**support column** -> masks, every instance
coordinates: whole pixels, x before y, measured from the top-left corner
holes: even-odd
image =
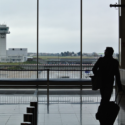
[[[125,7],[119,7],[119,58],[120,68],[125,69]],[[119,4],[124,5],[125,5],[125,0],[119,0]]]

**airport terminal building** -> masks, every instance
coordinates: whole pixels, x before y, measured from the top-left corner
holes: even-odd
[[[10,49],[6,50],[6,35],[9,34],[10,34],[9,29],[10,28],[5,25],[0,25],[0,62],[23,62],[27,61],[27,48],[8,48]]]
[[[9,48],[6,52],[6,56],[5,57],[1,57],[1,62],[23,62],[27,61],[27,49],[25,48]]]

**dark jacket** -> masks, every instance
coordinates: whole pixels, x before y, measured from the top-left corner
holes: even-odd
[[[113,87],[114,81],[114,77],[115,75],[117,85],[119,90],[122,90],[121,80],[120,79],[119,66],[119,62],[115,59],[111,57],[109,57],[103,56],[105,57],[100,57],[95,64],[92,70],[95,75],[98,71],[99,72],[101,79],[102,77],[102,83],[101,83],[102,85],[100,86],[105,87]]]

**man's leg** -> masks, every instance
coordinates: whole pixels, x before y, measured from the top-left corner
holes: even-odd
[[[104,104],[104,105],[108,104],[108,103],[110,100],[112,94],[113,88],[101,88],[100,91],[101,96],[101,100],[100,105]]]
[[[101,106],[105,108],[101,110],[103,111],[101,112],[104,112],[104,116],[102,120],[100,120],[100,125],[111,125],[107,122],[109,122],[105,114],[105,110],[107,112],[108,111],[107,106],[108,108],[108,103],[110,100],[112,94],[113,88],[101,88],[100,91],[101,96],[101,100],[100,105],[103,105]]]
[[[99,121],[100,123],[100,125],[114,125],[112,124],[108,124],[108,120],[107,122]]]

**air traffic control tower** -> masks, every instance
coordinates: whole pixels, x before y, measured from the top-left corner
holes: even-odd
[[[10,28],[5,25],[0,25],[0,59],[2,57],[6,57],[6,34],[10,34],[9,29]]]

